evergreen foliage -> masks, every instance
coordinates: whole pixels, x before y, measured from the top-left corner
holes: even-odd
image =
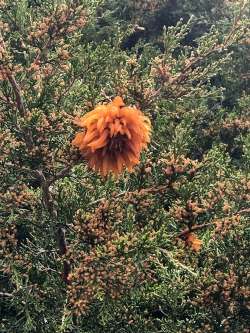
[[[136,1],[100,0],[0,0],[0,277],[0,333],[60,333],[157,333],[210,333],[249,333],[249,254],[250,173],[249,20],[249,1],[140,0]],[[112,176],[103,178],[91,170],[71,143],[77,131],[74,119],[94,109],[96,105],[109,102],[116,96],[121,96],[127,105],[134,105],[150,118],[152,126],[151,142],[133,173],[124,172],[119,179]]]

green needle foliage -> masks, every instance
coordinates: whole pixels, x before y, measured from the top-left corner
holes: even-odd
[[[249,264],[250,134],[249,59],[249,1],[183,1],[51,0],[0,0],[0,333],[113,333],[221,333],[249,333]],[[112,176],[103,178],[90,169],[71,143],[77,132],[74,119],[94,109],[97,104],[107,103],[116,96],[121,96],[127,105],[134,105],[150,118],[153,130],[150,144],[132,173],[124,172],[118,179]]]

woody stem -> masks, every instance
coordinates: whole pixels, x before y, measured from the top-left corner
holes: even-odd
[[[45,207],[49,213],[54,222],[57,221],[58,214],[54,203],[53,197],[49,189],[50,184],[41,170],[36,170],[35,173],[38,179],[40,180],[43,197],[43,203]],[[59,253],[62,256],[66,254],[67,252],[67,246],[65,234],[65,229],[62,225],[58,225],[57,229],[56,230],[56,236],[58,245]],[[65,260],[63,262],[63,279],[67,284],[68,282],[68,275],[70,271],[70,267],[69,263]]]
[[[185,229],[177,235],[177,238],[181,238],[184,237],[191,232],[199,230],[204,228],[213,226],[215,224],[213,223],[204,223],[206,224],[196,225]]]

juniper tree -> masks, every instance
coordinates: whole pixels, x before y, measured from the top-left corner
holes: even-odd
[[[248,332],[247,317],[249,313],[248,267],[249,217],[249,90],[246,60],[249,41],[247,34],[249,24],[247,3],[221,1],[219,8],[214,4],[221,21],[215,22],[210,14],[213,6],[206,11],[193,9],[193,1],[184,1],[181,5],[182,11],[187,10],[195,16],[175,14],[176,22],[154,32],[150,38],[138,40],[131,48],[124,47],[124,43],[143,22],[134,20],[145,7],[150,15],[157,15],[170,4],[160,1],[150,2],[142,1],[142,6],[133,8],[133,15],[123,19],[107,9],[119,7],[118,1],[53,1],[1,0],[0,5],[0,138],[0,173],[1,177],[0,210],[0,324],[1,332],[218,332]],[[142,152],[132,172],[119,172],[118,178],[110,174],[103,177],[89,167],[87,160],[71,142],[78,131],[75,121],[98,106],[117,117],[121,109],[110,110],[110,102],[117,96],[145,119],[149,118],[152,126],[151,141],[147,150]],[[210,23],[198,37],[192,33],[198,19],[205,15]],[[108,17],[114,22],[104,34],[100,21]],[[124,13],[130,13],[133,2],[124,0]],[[81,141],[86,133],[85,121]],[[232,93],[232,79],[236,88]],[[116,133],[121,128],[116,124]],[[94,133],[97,140],[99,131]]]

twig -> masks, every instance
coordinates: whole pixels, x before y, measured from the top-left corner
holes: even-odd
[[[50,184],[47,180],[44,174],[41,170],[36,170],[35,173],[37,177],[41,182],[41,187],[43,195],[43,203],[45,207],[54,221],[57,221],[57,216],[58,218],[56,207],[55,207],[52,195],[49,189]],[[57,228],[56,232],[56,236],[58,245],[59,253],[62,256],[66,254],[67,252],[67,246],[65,234],[65,230],[64,226],[60,225]],[[69,261],[63,260],[63,279],[67,284],[68,282],[68,275],[70,271],[70,266],[68,262]]]
[[[177,238],[181,238],[184,237],[191,232],[195,231],[208,227],[214,226],[214,223],[204,223],[206,224],[197,225],[190,227],[192,228],[187,228],[181,232],[177,235]]]
[[[173,258],[172,254],[167,251],[167,250],[160,248],[160,251],[168,257],[172,263],[176,266],[178,266],[187,271],[194,276],[197,277],[197,273],[193,272],[189,267],[183,264],[174,258]],[[163,268],[164,266],[161,263],[161,265]],[[158,263],[160,264],[160,262]]]
[[[181,232],[177,235],[177,238],[181,238],[184,237],[191,232],[195,231],[208,227],[214,226],[214,223],[207,223],[199,225],[191,226],[191,228],[187,228]],[[250,212],[250,208],[245,208],[247,209],[243,209],[237,212],[237,214],[249,214]]]
[[[4,292],[0,292],[0,297],[11,297],[12,299],[13,295],[14,294]]]
[[[53,176],[52,177],[52,178],[48,180],[48,186],[49,186],[57,180],[58,180],[70,174],[72,168],[78,163],[79,163],[79,160],[73,160],[73,162],[57,173]]]
[[[26,112],[20,88],[15,78],[11,73],[9,69],[8,68],[5,72],[9,82],[14,92],[16,103],[16,107],[18,110],[21,116],[24,117],[26,114]],[[30,129],[28,129],[23,133],[26,144],[29,150],[30,149],[32,148],[33,142],[32,134]]]
[[[131,195],[135,194],[139,195],[144,194],[154,194],[159,193],[165,191],[168,187],[169,189],[169,185],[160,185],[162,186],[155,187],[151,187],[143,189],[139,191],[124,191],[114,196],[113,199],[116,199],[125,195]],[[92,206],[96,204],[101,202],[107,198],[102,198],[98,199],[89,203],[90,206]]]
[[[16,104],[17,108],[22,116],[24,116],[26,112],[25,110],[24,103],[22,97],[20,88],[16,81],[14,77],[10,72],[8,69],[6,72],[6,75],[13,89],[15,96],[16,100]]]
[[[237,214],[245,214],[246,212],[246,214],[250,213],[250,208],[245,208],[247,209],[243,209],[237,212]]]

